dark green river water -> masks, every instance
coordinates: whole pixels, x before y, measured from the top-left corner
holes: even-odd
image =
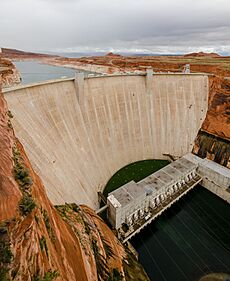
[[[159,218],[133,238],[131,242],[139,254],[139,259],[146,271],[152,281],[183,281],[187,280],[192,281],[199,280],[202,276],[212,272],[221,272],[230,273],[230,206],[224,201],[202,187],[197,186],[174,205]]]

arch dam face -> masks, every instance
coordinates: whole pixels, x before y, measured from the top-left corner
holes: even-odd
[[[72,79],[55,81],[9,90],[4,93],[8,105],[14,116],[12,121],[17,136],[24,146],[36,172],[41,176],[50,199],[55,204],[62,204],[66,202],[75,202],[81,204],[86,204],[94,208],[98,207],[97,191],[101,191],[112,175],[122,167],[132,162],[147,159],[166,159],[163,153],[181,157],[192,150],[194,140],[204,120],[206,114],[208,101],[208,77],[201,74],[188,75],[182,74],[159,74],[149,77],[137,75],[113,76],[107,76],[87,78],[79,83]]]

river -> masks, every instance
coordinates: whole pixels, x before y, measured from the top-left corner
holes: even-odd
[[[132,239],[131,242],[139,254],[139,260],[144,267],[147,273],[152,281],[194,281],[199,280],[202,276],[212,272],[221,272],[230,273],[230,209],[228,204],[201,186],[197,186],[161,216]]]

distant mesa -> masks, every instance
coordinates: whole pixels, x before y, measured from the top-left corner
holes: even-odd
[[[29,55],[27,54],[34,55],[38,55],[38,53],[27,52],[15,49],[3,48],[1,48],[1,53],[4,55]]]
[[[197,53],[195,52],[193,53],[185,54],[184,57],[211,57],[215,58],[220,57],[222,56],[216,53],[212,53],[198,52]]]
[[[123,56],[119,54],[115,54],[112,52],[110,52],[106,54],[106,56],[113,57],[121,57]]]
[[[39,58],[54,57],[58,57],[56,56],[45,54],[30,52],[23,51],[15,49],[4,48],[0,48],[0,57],[8,58],[11,59],[24,59],[22,58],[28,59]]]

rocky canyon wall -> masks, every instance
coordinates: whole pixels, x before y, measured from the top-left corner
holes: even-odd
[[[204,122],[201,128],[195,141],[193,152],[199,156],[203,158],[207,157],[209,159],[221,164],[222,165],[230,168],[230,80],[223,77],[216,77],[214,76],[209,78],[209,96],[208,111]]]

